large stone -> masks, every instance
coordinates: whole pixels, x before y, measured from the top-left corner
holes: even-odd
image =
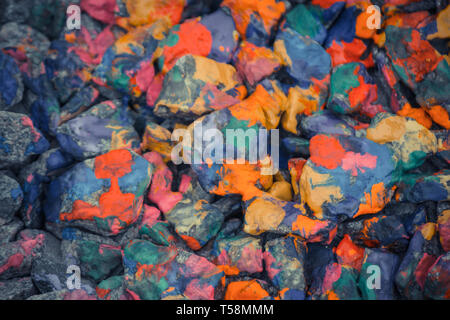
[[[181,118],[195,119],[204,114],[217,110],[223,109],[239,102],[245,97],[247,91],[233,66],[224,63],[220,63],[204,57],[191,55],[185,55],[179,59],[165,77],[162,91],[155,105],[155,114],[161,117],[167,117],[171,114]]]
[[[140,213],[144,198],[144,192],[150,183],[152,172],[150,165],[147,161],[132,151],[125,149],[120,149],[109,152],[94,159],[90,159],[78,164],[51,182],[44,208],[47,224],[54,225],[62,225],[79,226],[94,232],[107,235],[117,234],[136,221]]]
[[[397,76],[416,93],[419,104],[425,106],[447,104],[450,102],[449,92],[450,68],[447,60],[438,51],[434,49],[430,42],[423,38],[418,30],[408,27],[402,28],[392,25],[386,26],[386,41],[385,46],[387,53],[391,59],[393,68]]]
[[[321,242],[330,243],[336,234],[337,226],[335,221],[331,220],[314,218],[308,215],[305,207],[301,204],[294,202],[280,200],[269,194],[264,194],[263,196],[254,198],[246,202],[244,210],[245,211],[244,224],[244,231],[252,235],[259,235],[265,232],[269,232],[283,235],[292,234],[299,236],[304,240],[308,242]]]
[[[404,171],[414,169],[423,164],[427,156],[437,152],[437,140],[435,135],[430,131],[412,119],[387,113],[380,113],[372,119],[370,126],[367,130],[367,139],[389,147],[392,151],[399,170]]]
[[[396,161],[395,163],[391,150],[387,146],[379,144],[364,138],[358,138],[351,136],[318,134],[310,140],[310,148],[311,156],[303,168],[300,185],[301,198],[314,212],[317,217],[325,216],[334,217],[342,215],[352,218],[364,214],[380,212],[389,201],[393,185]]]
[[[58,127],[56,136],[60,145],[63,150],[78,160],[82,160],[100,155],[109,151],[123,148],[138,149],[140,145],[139,137],[125,111],[120,101],[107,101],[93,107],[75,118],[65,123]]]

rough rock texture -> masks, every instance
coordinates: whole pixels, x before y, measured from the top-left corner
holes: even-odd
[[[32,120],[27,116],[22,114],[0,111],[0,168],[21,166],[28,162],[32,156],[40,154],[46,151],[49,147],[49,143],[39,130],[34,125]],[[20,144],[16,142],[20,140]]]
[[[450,299],[450,138],[450,62],[448,49],[450,5],[445,1],[222,0],[0,0],[0,299],[61,300],[361,300]],[[381,20],[377,21],[373,5],[380,7]]]

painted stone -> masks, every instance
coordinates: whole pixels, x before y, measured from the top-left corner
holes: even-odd
[[[175,243],[176,239],[172,234],[169,227],[169,223],[167,221],[163,221],[160,217],[161,213],[157,208],[148,206],[144,204],[144,209],[142,221],[139,227],[139,234],[143,239],[147,240],[147,238],[152,241],[156,244],[164,246],[169,246]]]
[[[52,242],[47,240],[48,244],[42,247],[39,260],[38,258],[32,262],[31,273],[31,277],[35,285],[40,293],[44,293],[66,289],[68,276],[67,271],[70,264],[69,262],[64,260],[61,248],[61,241],[51,237]],[[80,285],[84,288],[92,288],[92,284],[86,282],[86,279],[80,278]]]
[[[327,104],[327,108],[337,113],[344,114],[348,114],[360,111],[374,102],[377,96],[377,88],[363,64],[359,63],[348,63],[337,66],[333,70],[330,82],[330,95]]]
[[[267,273],[273,284],[278,288],[280,299],[287,300],[302,300],[305,298],[306,282],[304,272],[304,267],[306,252],[306,247],[299,239],[292,237],[285,238],[278,238],[267,242],[265,246],[264,257],[264,261]]]
[[[371,53],[364,57],[365,52],[369,49],[363,41],[357,37],[357,18],[362,12],[361,8],[358,8],[358,4],[347,6],[333,23],[330,29],[328,29],[327,36],[324,42],[324,46],[327,52],[331,57],[333,68],[341,64],[353,62],[362,62],[366,68],[370,68],[374,63],[373,58]],[[361,21],[361,25],[364,26],[365,21]]]
[[[51,136],[55,135],[56,128],[57,128],[61,120],[61,111],[60,104],[55,94],[51,91],[47,91],[49,85],[48,81],[44,88],[39,88],[44,92],[48,92],[48,94],[38,95],[34,95],[34,90],[32,89],[26,92],[26,102],[29,106],[29,110],[30,117],[33,122],[38,129],[42,132]],[[42,79],[37,80],[39,83]]]
[[[141,150],[144,151],[152,151],[157,152],[163,156],[165,161],[169,161],[171,158],[171,154],[173,146],[173,143],[171,139],[172,134],[171,131],[153,122],[148,122],[145,127],[144,133],[142,137]]]
[[[290,158],[298,157],[302,157],[309,158],[310,154],[309,153],[309,140],[303,138],[293,137],[287,137],[282,139],[281,143],[287,152]]]
[[[431,175],[417,174],[412,174],[404,175],[401,180],[396,191],[395,199],[399,201],[406,201],[414,203],[420,203],[426,201],[442,201],[449,200],[450,189],[449,191],[448,181],[450,177],[448,169]]]
[[[188,128],[192,138],[183,141],[183,153],[182,158],[185,163],[190,163],[192,168],[196,173],[200,183],[205,191],[222,196],[230,194],[241,194],[244,200],[263,194],[260,186],[270,187],[272,183],[270,159],[259,155],[255,157],[255,143],[266,143],[266,156],[278,147],[277,142],[271,135],[270,140],[275,142],[269,149],[269,130],[277,127],[281,117],[283,96],[277,95],[271,95],[281,89],[274,83],[269,83],[270,88],[266,89],[263,85],[259,84],[252,95],[242,102],[228,108],[216,111],[192,123]],[[226,139],[227,129],[242,130],[244,134],[249,135],[249,143],[236,139]],[[194,144],[194,140],[203,141],[202,133],[212,129],[215,133],[215,137],[206,144],[208,152],[202,152],[205,150],[198,144]],[[236,158],[233,163],[227,163],[227,149],[235,150]],[[250,150],[254,151],[251,159]],[[220,135],[225,138],[220,140]]]
[[[361,298],[358,289],[358,272],[354,269],[348,266],[343,265],[336,263],[334,263],[327,266],[325,274],[322,285],[322,294],[321,299],[334,300],[360,300]]]
[[[5,244],[0,247],[0,280],[6,280],[19,277],[30,276],[33,262],[41,258],[43,247],[48,246],[54,241],[58,241],[53,236],[46,232],[38,230],[26,229],[20,232],[16,241]]]
[[[116,10],[118,10],[117,5],[118,1],[114,0],[103,0],[99,1],[85,0],[81,0],[80,3],[81,9],[86,12],[93,18],[107,24],[113,22],[114,23]]]
[[[347,135],[351,136],[355,135],[355,131],[353,127],[344,120],[334,113],[327,110],[322,110],[324,111],[319,111],[308,117],[303,118],[300,124],[301,132],[309,138],[309,139],[318,134],[326,134]]]
[[[360,300],[361,298],[358,288],[358,280],[364,253],[364,248],[359,247],[353,243],[351,238],[346,234],[344,237],[334,249],[312,245],[308,245],[307,252],[307,257],[315,257],[314,261],[307,261],[306,267],[307,273],[307,278],[311,283],[309,291],[312,300]]]
[[[72,264],[80,267],[81,275],[82,279],[90,279],[97,283],[107,278],[122,267],[122,248],[117,244],[99,238],[95,239],[67,239],[63,238],[63,254],[66,261],[70,260]]]
[[[224,300],[270,300],[271,297],[268,291],[268,285],[265,281],[257,279],[251,279],[253,280],[234,281],[229,283],[227,287],[225,295]]]
[[[450,68],[447,60],[433,48],[431,44],[427,40],[423,40],[419,31],[411,28],[399,28],[395,26],[387,26],[386,31],[386,41],[385,46],[388,54],[391,59],[395,71],[398,77],[414,91],[417,93],[417,100],[422,106],[449,103],[449,86]]]
[[[321,21],[314,15],[314,11],[312,12],[308,9],[307,5],[303,4],[299,4],[296,6],[286,14],[286,18],[285,23],[281,27],[286,26],[291,28],[297,32],[304,37],[308,37],[316,41],[322,45],[326,37],[327,32]]]
[[[72,164],[72,158],[64,153],[59,149],[51,149],[43,153],[36,161],[25,167],[20,171],[19,178],[22,188],[24,196],[24,200],[20,212],[20,216],[22,220],[27,228],[42,228],[44,220],[42,209],[42,200],[46,183],[50,182],[50,178],[49,175],[56,170],[64,168]]]
[[[151,86],[155,76],[155,71],[153,66],[155,49],[157,48],[159,42],[164,36],[164,32],[168,29],[162,23],[158,22],[150,26],[143,26],[132,30],[116,40],[104,53],[102,57],[101,62],[96,68],[94,75],[100,81],[124,94],[137,98],[147,91]]]
[[[181,19],[186,0],[164,0],[160,1],[144,0],[131,1],[121,0],[105,0],[99,1],[87,0],[83,0],[86,7],[84,8],[89,14],[103,22],[109,23],[113,12],[118,19],[118,24],[128,28],[152,24],[160,20],[170,26],[177,24]],[[102,7],[102,10],[98,10],[98,7]],[[103,21],[107,19],[109,21]]]
[[[198,197],[198,191],[194,190],[202,187],[198,186],[194,187],[191,185],[187,192],[183,195],[183,199],[178,202],[175,207],[164,215],[168,222],[174,226],[176,232],[187,244],[192,250],[197,250],[204,246],[209,240],[215,236],[220,229],[224,218],[222,212],[216,207],[210,204],[201,197]]]
[[[264,78],[269,76],[281,67],[281,60],[273,51],[265,47],[259,47],[251,43],[252,42],[242,41],[235,57],[235,66],[241,78],[246,80],[251,86],[253,86]]]
[[[364,255],[364,248],[357,245],[349,235],[345,234],[343,238],[335,248],[334,251],[336,255],[337,262],[341,265],[351,267],[359,272],[361,271]]]
[[[42,63],[49,48],[50,43],[45,35],[27,25],[14,22],[10,22],[3,25],[0,30],[0,48],[5,53],[13,57],[16,61],[24,77],[33,78],[42,73]]]
[[[2,0],[0,8],[0,183],[0,299],[59,300],[221,300],[344,300],[449,299],[449,189],[450,151],[448,133],[450,126],[448,23],[450,9],[444,1],[415,1],[271,0],[72,0]],[[68,266],[80,266],[81,289],[68,289]],[[66,11],[71,3],[82,8],[80,29],[72,29],[69,21],[77,16]],[[377,21],[368,10],[373,3],[381,7],[381,29],[369,27]]]
[[[215,259],[214,263],[221,269],[223,270],[225,274],[230,276],[237,275],[241,273],[259,273],[263,271],[263,256],[261,240],[257,238],[248,236],[244,234],[241,234],[236,236],[219,239],[214,243],[214,251]]]
[[[414,169],[423,164],[428,154],[434,154],[437,150],[437,141],[435,135],[430,131],[415,121],[415,120],[387,113],[382,113],[373,118],[370,126],[367,130],[367,139],[389,147],[393,153],[399,169],[403,171]]]
[[[194,119],[206,113],[225,108],[240,102],[246,96],[246,90],[241,81],[234,67],[230,65],[199,56],[185,55],[179,59],[165,77],[162,91],[156,103],[154,112],[158,116],[166,118],[170,115],[174,115],[183,118]]]
[[[450,254],[448,252],[439,257],[430,269],[426,277],[425,281],[425,285],[424,293],[425,291],[425,296],[434,299],[438,299],[445,300],[449,298],[449,288],[450,284],[449,282],[450,266],[449,262],[450,258]]]
[[[136,221],[140,213],[144,198],[144,193],[150,182],[152,174],[152,168],[146,160],[130,150],[121,149],[111,151],[95,158],[79,163],[50,183],[47,197],[44,207],[46,218],[46,223],[52,225],[79,226],[93,232],[108,235],[118,234]]]
[[[154,176],[148,196],[149,199],[157,204],[170,224],[174,226],[176,232],[187,244],[191,249],[198,250],[206,244],[212,237],[216,235],[220,228],[224,218],[223,214],[219,208],[210,204],[211,196],[202,189],[194,173],[188,174],[182,174],[179,186],[179,192],[172,192],[171,187],[173,174],[163,161],[162,156],[155,152],[144,154],[144,158],[148,160],[154,167]]]
[[[152,167],[153,176],[151,185],[147,195],[148,199],[152,202],[156,204],[160,211],[164,213],[169,212],[183,197],[182,193],[186,191],[190,181],[190,178],[186,176],[179,187],[179,191],[177,192],[172,191],[173,173],[165,163],[161,155],[156,152],[152,152],[144,154],[144,158],[149,162]]]
[[[363,220],[359,227],[353,229],[351,234],[353,239],[359,243],[369,247],[380,247],[395,252],[402,252],[406,250],[408,243],[409,235],[401,219],[395,215],[389,216],[381,214],[377,214],[376,216]]]
[[[81,89],[72,96],[65,104],[61,106],[60,110],[59,121],[58,125],[70,120],[92,107],[98,99],[99,95],[99,91],[95,87],[91,86],[86,86]]]
[[[283,235],[292,234],[300,237],[307,242],[323,242],[327,243],[331,242],[335,235],[337,230],[336,222],[330,220],[311,218],[307,213],[305,208],[300,204],[293,202],[279,200],[268,194],[262,196],[253,198],[245,203],[244,231],[252,235],[259,235],[265,232],[270,232]]]
[[[288,160],[288,167],[291,178],[291,183],[292,189],[295,195],[294,197],[298,198],[300,194],[300,182],[302,171],[303,168],[307,160],[306,160],[302,158],[293,158]]]
[[[6,22],[15,21],[19,23],[25,23],[30,15],[30,8],[27,1],[21,0],[17,1],[11,0],[5,0],[2,4],[2,8],[3,10],[1,15],[0,13],[0,20],[2,24]],[[20,6],[16,5],[20,3]]]
[[[345,1],[337,1],[319,0],[315,0],[315,1],[305,5],[310,12],[317,19],[328,29],[331,25],[336,19],[345,7]]]
[[[450,210],[446,208],[447,209],[441,209],[443,210],[439,213],[438,220],[437,219],[438,226],[439,236],[442,248],[447,252],[450,251]]]
[[[275,40],[274,49],[277,54],[282,58],[283,64],[287,66],[287,70],[290,76],[298,82],[301,88],[306,89],[314,84],[318,85],[321,90],[321,95],[327,96],[327,77],[330,73],[331,65],[330,57],[320,45],[320,44],[313,40],[300,35],[291,29],[287,29],[278,32]]]
[[[284,129],[297,135],[297,116],[301,114],[309,115],[324,108],[328,94],[328,89],[330,80],[331,60],[328,54],[320,44],[309,38],[302,36],[288,27],[279,31],[276,37],[274,45],[274,50],[281,58],[288,74],[293,80],[287,92],[286,112],[283,117],[282,122]]]
[[[437,141],[437,149],[436,156],[434,160],[439,164],[439,167],[447,167],[450,162],[450,138],[449,131],[447,130],[439,130],[435,131],[432,131],[436,137]]]
[[[358,286],[361,291],[363,300],[392,300],[395,298],[394,287],[394,278],[399,265],[399,256],[395,254],[375,249],[370,249],[366,248],[365,250],[362,268],[358,282]],[[377,277],[379,277],[379,283],[375,282]]]
[[[134,150],[138,150],[140,145],[139,137],[135,130],[120,101],[106,101],[95,106],[71,120],[58,127],[56,137],[62,149],[67,153],[71,155],[78,160],[82,160],[100,155],[112,150],[127,148]]]
[[[308,295],[311,300],[317,300],[323,297],[323,281],[327,272],[327,269],[330,269],[333,264],[337,264],[336,256],[334,253],[332,248],[328,246],[324,246],[317,243],[312,243],[307,245],[305,264],[305,275],[308,287]]]
[[[220,63],[228,63],[231,59],[234,52],[238,44],[238,35],[232,17],[227,14],[224,10],[220,9],[212,13],[196,18],[188,19],[181,24],[173,27],[168,33],[167,37],[160,42],[156,55],[158,58],[158,64],[164,75],[175,65],[178,59],[187,54],[205,57],[212,59]]]
[[[66,15],[67,7],[71,4],[79,4],[81,0],[45,0],[41,1],[33,0],[21,0],[17,1],[11,0],[5,0],[2,4],[2,13],[0,19],[1,23],[10,22],[24,23],[43,33],[50,38],[56,38],[66,24]]]
[[[272,30],[274,30],[280,19],[287,9],[286,5],[283,1],[275,0],[258,0],[254,1],[250,0],[224,0],[221,5],[223,7],[229,8],[236,25],[236,28],[242,39],[253,43],[256,45],[266,45],[272,34]]]
[[[220,280],[223,276],[223,272],[213,264],[204,258],[174,247],[158,246],[149,241],[141,240],[133,240],[124,249],[124,253],[123,262],[125,270],[125,279],[127,291],[132,295],[133,299],[153,300],[172,297],[172,298],[183,297],[194,300],[210,300],[214,299],[215,291],[220,284]]]
[[[424,283],[430,268],[435,262],[439,254],[436,236],[436,226],[432,223],[428,223],[415,233],[409,244],[408,250],[402,260],[395,277],[396,288],[406,297],[409,299],[424,299]]]
[[[82,14],[80,23],[82,28],[78,30],[69,30],[66,28],[61,34],[59,38],[51,42],[48,55],[45,60],[45,68],[47,76],[51,83],[54,89],[56,97],[63,103],[67,102],[79,91],[87,87],[86,83],[93,79],[95,69],[101,63],[107,49],[113,45],[120,33],[110,26],[104,27],[98,22],[94,20],[87,15]],[[44,95],[48,94],[48,90],[42,91],[36,94]]]
[[[267,192],[279,200],[289,201],[292,201],[293,198],[292,193],[292,188],[290,183],[284,180],[280,180],[282,181],[275,181]]]
[[[370,213],[377,213],[388,203],[392,195],[393,177],[396,163],[390,150],[387,146],[379,144],[365,138],[357,138],[352,136],[319,134],[310,139],[310,148],[311,156],[303,168],[300,184],[300,191],[302,202],[306,203],[317,217],[335,217],[341,215],[352,217]]]
[[[104,300],[132,300],[132,296],[126,292],[124,277],[122,276],[114,276],[109,278],[102,281],[96,288],[96,293],[99,299]]]

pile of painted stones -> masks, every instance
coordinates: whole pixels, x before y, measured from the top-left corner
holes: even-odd
[[[449,146],[450,76],[449,60],[450,6],[444,0],[374,0],[370,1],[300,0],[1,0],[0,13],[0,299],[428,299],[450,299],[450,150]],[[224,135],[230,130],[244,135],[244,140],[213,141],[206,159],[201,134],[206,130]],[[267,142],[268,155],[251,162],[256,136],[277,130],[279,140]],[[217,160],[224,149],[239,155],[236,164]],[[267,143],[263,138],[256,144],[259,148]]]

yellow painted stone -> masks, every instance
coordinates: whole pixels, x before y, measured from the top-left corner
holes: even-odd
[[[402,138],[406,131],[406,118],[399,116],[394,116],[384,119],[378,123],[376,127],[369,127],[367,130],[367,139],[371,140],[380,144],[383,144],[394,141],[397,141]]]
[[[421,230],[423,237],[427,240],[431,240],[434,235],[435,235],[436,231],[436,224],[434,223],[429,222],[424,225],[423,226]]]
[[[292,201],[292,191],[290,183],[289,183],[285,181],[276,181],[272,186],[269,191],[270,194],[277,198],[281,200],[288,201]]]
[[[285,212],[280,206],[273,202],[267,199],[263,198],[259,198],[254,201],[250,205],[247,209],[245,216],[245,222],[244,231],[252,235],[258,235],[266,231],[275,230],[280,224],[283,220],[285,216]]]
[[[306,202],[313,212],[320,218],[322,213],[322,206],[325,202],[338,201],[344,198],[339,187],[332,183],[330,183],[331,176],[328,174],[320,174],[313,169],[308,162],[307,162],[303,168],[302,174],[300,180],[300,192],[302,201]]]

